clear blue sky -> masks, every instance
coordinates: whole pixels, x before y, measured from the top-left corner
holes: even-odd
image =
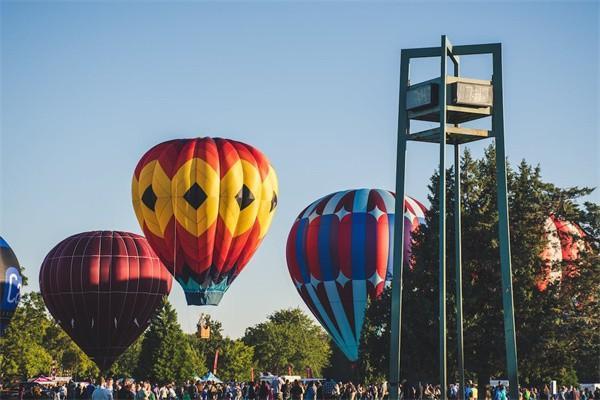
[[[285,240],[295,217],[310,201],[335,190],[362,187],[394,188],[394,178],[400,48],[438,46],[441,34],[447,34],[454,44],[503,42],[505,116],[507,153],[513,163],[523,158],[541,164],[544,178],[559,185],[599,185],[599,7],[597,2],[461,3],[295,3],[277,2],[245,3],[47,2],[2,2],[1,9],[1,183],[0,233],[13,246],[31,281],[28,290],[38,290],[38,269],[46,253],[63,238],[82,231],[100,229],[140,232],[130,201],[131,174],[140,156],[153,145],[173,137],[222,136],[247,142],[264,151],[276,169],[280,180],[279,208],[270,231],[257,254],[217,308],[186,307],[182,291],[176,284],[170,296],[185,331],[194,329],[199,312],[206,311],[223,322],[226,333],[235,337],[276,309],[298,306],[307,311],[291,282],[285,260]],[[414,144],[410,149],[407,191],[416,198],[426,200],[428,180],[436,165],[437,147]],[[485,60],[475,59],[471,67],[465,59],[464,75],[489,78]],[[483,143],[471,146],[476,155],[481,154]],[[414,81],[432,77],[425,73],[412,76]],[[424,70],[436,74],[431,64],[423,64]]]

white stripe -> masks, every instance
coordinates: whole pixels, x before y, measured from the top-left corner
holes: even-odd
[[[299,218],[299,219],[304,218],[310,215],[317,206],[324,198],[324,197],[321,198],[313,202]]]
[[[360,334],[364,320],[364,315],[366,310],[367,300],[367,285],[366,280],[352,280],[353,298],[354,309],[355,331],[356,339],[360,338]]]
[[[349,191],[345,190],[347,191],[343,191],[335,193],[330,199],[327,203],[324,209],[323,214],[323,215],[332,214],[335,212],[335,209],[339,202],[341,198],[349,192]]]
[[[390,192],[386,190],[378,190],[378,192],[382,198],[386,209],[385,212],[389,214],[394,214],[395,208],[395,196]]]
[[[414,210],[410,213],[415,216],[413,217],[420,218],[424,218],[424,212],[420,205],[413,199],[407,196],[406,195],[405,200],[405,201],[410,204],[413,209]]]
[[[305,286],[310,297],[321,316],[321,317],[327,326],[329,331],[331,335],[337,343],[343,345],[343,341],[342,341],[338,331],[336,330],[334,325],[329,318],[320,301],[314,289],[311,285],[305,285]]]
[[[327,295],[339,328],[346,344],[351,346],[353,350],[358,344],[358,336],[353,336],[354,331],[350,325],[341,301],[337,288],[336,281],[326,281],[324,283]],[[357,357],[357,351],[352,351],[352,355],[356,354]]]

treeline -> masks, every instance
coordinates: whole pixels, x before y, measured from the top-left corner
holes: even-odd
[[[223,380],[250,380],[251,369],[256,370],[256,377],[262,371],[287,373],[289,364],[298,373],[308,366],[318,375],[329,363],[330,345],[326,333],[299,309],[280,310],[270,315],[266,321],[248,329],[242,339],[235,340],[223,335],[221,323],[214,320],[207,320],[212,332],[209,339],[200,339],[194,334],[185,334],[179,325],[176,312],[165,297],[162,307],[151,320],[149,328],[128,349],[105,374],[117,377],[134,377],[138,379],[149,379],[155,382],[180,382],[193,379],[212,369],[215,352],[219,350],[218,375]],[[97,377],[100,373],[97,367],[78,347],[48,314],[40,294],[33,292],[23,297],[4,337],[0,339],[0,380],[24,379],[43,374],[67,372],[78,379]]]
[[[520,378],[523,384],[537,384],[556,379],[562,384],[581,382],[600,382],[600,205],[580,200],[593,191],[589,188],[560,188],[543,180],[541,170],[522,161],[516,168],[508,167],[508,179],[514,298]],[[301,375],[309,366],[315,375],[372,382],[386,380],[389,364],[390,293],[388,289],[380,299],[371,302],[367,311],[358,363],[350,364],[329,340],[323,330],[298,309],[276,311],[264,322],[247,329],[243,338],[235,340],[224,336],[219,321],[208,320],[212,336],[207,340],[182,332],[175,312],[167,300],[153,318],[148,329],[113,366],[109,373],[115,376],[131,376],[160,382],[188,380],[212,368],[215,352],[219,350],[218,375],[224,380],[250,380],[250,370],[287,374],[288,366]],[[483,158],[476,160],[466,151],[461,160],[464,341],[464,353],[467,378],[478,382],[481,388],[492,378],[505,378],[504,336],[497,224],[494,150],[488,147]],[[426,214],[426,224],[414,236],[412,267],[404,273],[404,289],[401,376],[411,381],[438,382],[438,360],[438,197],[437,174],[433,174],[429,186],[431,207]],[[0,339],[0,379],[27,377],[49,373],[52,368],[68,370],[76,377],[97,376],[99,372],[95,366],[48,315],[40,294],[32,293],[24,296],[4,338]],[[550,215],[561,221],[570,221],[582,230],[580,251],[576,260],[557,262],[552,268],[570,272],[543,290],[538,289],[539,279],[544,279],[542,253],[547,244],[547,220]],[[448,357],[449,381],[457,381],[454,267],[453,174],[450,168],[447,173],[447,233]]]

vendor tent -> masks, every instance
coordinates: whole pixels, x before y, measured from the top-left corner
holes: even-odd
[[[198,379],[201,382],[208,382],[219,383],[223,383],[222,381],[211,372],[207,372],[206,374]]]
[[[47,377],[43,375],[38,376],[40,377],[29,379],[28,382],[32,383],[36,383],[44,385],[48,385],[53,384],[56,382],[51,378]]]

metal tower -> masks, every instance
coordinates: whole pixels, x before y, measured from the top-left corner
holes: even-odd
[[[454,200],[456,297],[457,301],[457,332],[458,360],[461,386],[459,392],[460,398],[464,398],[464,375],[463,352],[461,238],[460,167],[460,145],[478,140],[494,138],[496,149],[497,204],[499,215],[499,233],[506,356],[510,398],[518,400],[518,374],[513,299],[505,154],[503,113],[501,43],[453,46],[446,36],[441,36],[441,47],[402,49],[401,56],[396,180],[396,210],[403,210],[403,201],[405,194],[405,175],[407,142],[412,141],[427,142],[439,145],[439,331],[440,348],[439,358],[442,398],[447,399],[446,344],[446,217],[446,144],[454,146],[454,169],[456,184]],[[393,258],[391,348],[389,381],[390,385],[390,400],[397,400],[400,369],[403,255],[402,245],[395,245]],[[460,76],[460,56],[476,55],[491,54],[493,62],[492,81],[469,79]],[[412,58],[436,57],[440,59],[440,77],[410,86],[409,77],[409,63]],[[465,128],[460,124],[490,116],[492,120],[492,130]],[[414,133],[410,132],[410,120],[426,121],[439,123],[438,127]],[[394,239],[397,244],[404,243],[404,225],[396,223]],[[452,75],[447,75],[447,61],[449,57],[454,66]]]

